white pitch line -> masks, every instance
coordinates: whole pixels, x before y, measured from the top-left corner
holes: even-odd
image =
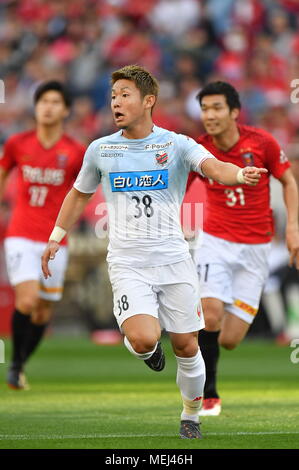
[[[31,436],[23,435],[14,435],[0,434],[0,440],[53,440],[76,439],[96,439],[119,438],[144,438],[153,437],[151,438],[160,437],[177,437],[177,434],[94,434],[72,435],[35,435]],[[227,432],[210,432],[204,433],[204,436],[240,436],[273,435],[295,435],[299,434],[299,431],[267,431],[263,432]]]

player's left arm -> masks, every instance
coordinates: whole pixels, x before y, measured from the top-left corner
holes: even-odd
[[[265,164],[269,170],[269,173],[281,182],[283,189],[283,196],[287,214],[286,235],[286,242],[290,256],[289,264],[291,265],[295,264],[296,268],[299,269],[299,244],[298,221],[298,190],[296,181],[290,168],[290,164],[285,154],[276,140],[269,134],[263,131],[263,140],[265,156]]]
[[[6,179],[7,181],[8,171],[6,169],[0,166],[0,201],[1,203],[3,196],[5,187]]]
[[[6,181],[9,174],[12,169],[16,164],[15,157],[15,141],[18,135],[8,138],[4,145],[3,152],[0,156],[0,201],[2,201],[4,193]]]
[[[231,163],[227,162],[223,162],[215,158],[206,158],[201,165],[200,169],[203,174],[207,177],[212,179],[217,182],[226,185],[231,185],[244,184],[254,186],[258,184],[262,175],[263,174],[268,172],[268,170],[264,168],[251,167],[247,167],[241,168]]]
[[[290,266],[295,265],[298,270],[299,268],[299,235],[298,216],[299,212],[298,193],[298,189],[296,181],[290,168],[287,168],[279,179],[282,185],[283,189],[283,195],[287,213],[286,236],[286,241],[287,247],[289,251],[290,257]]]

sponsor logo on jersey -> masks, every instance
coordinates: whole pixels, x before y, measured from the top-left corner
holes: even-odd
[[[58,154],[57,157],[57,166],[60,168],[65,168],[67,164],[68,159],[68,155],[64,154]]]
[[[43,168],[37,167],[32,167],[28,165],[24,165],[20,168],[22,168],[23,180],[31,183],[48,184],[57,186],[62,184],[64,181],[65,173],[64,169]]]
[[[123,153],[109,152],[111,153],[101,152],[100,156],[103,157],[108,158],[106,157],[110,158],[119,157],[123,157],[124,154]]]
[[[174,144],[173,141],[168,141],[170,142],[155,144],[149,144],[145,145],[144,150],[163,150],[168,148]]]
[[[199,318],[201,314],[201,310],[199,305],[197,308],[197,314]]]
[[[168,160],[168,156],[167,152],[163,151],[158,151],[155,156],[156,158],[157,163],[162,166],[166,164]]]
[[[129,146],[125,144],[100,144],[99,148],[101,149],[99,150],[128,150]]]
[[[242,154],[242,159],[245,166],[254,166],[254,157],[252,152],[247,152]]]
[[[236,306],[247,313],[253,316],[255,316],[258,310],[258,309],[253,307],[246,303],[238,299],[237,298],[234,302],[235,307]]]
[[[284,151],[281,148],[280,153],[280,163],[283,164],[287,162],[288,160],[288,159]]]
[[[168,170],[167,169],[163,170],[138,171],[130,172],[113,172],[109,173],[111,188],[112,192],[142,191],[147,190],[159,190],[168,188]]]

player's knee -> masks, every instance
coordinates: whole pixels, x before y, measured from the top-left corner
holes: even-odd
[[[140,354],[144,354],[153,350],[155,347],[159,338],[157,338],[157,336],[153,334],[148,334],[146,335],[139,335],[135,337],[134,336],[129,339],[131,345],[136,353]]]
[[[198,339],[197,334],[195,335],[191,334],[190,336],[185,337],[185,336],[181,339],[176,339],[176,340],[173,344],[173,348],[174,352],[177,357],[193,357],[197,354],[199,346],[198,345]]]
[[[221,315],[217,312],[208,310],[207,312],[205,311],[204,310],[205,325],[205,329],[208,331],[219,331],[221,326]]]
[[[23,296],[16,301],[16,308],[20,311],[25,314],[30,314],[36,308],[38,301],[38,297],[34,295],[25,295],[27,296]]]
[[[238,346],[239,342],[239,341],[234,338],[223,338],[219,337],[219,343],[224,349],[231,350],[235,349]]]
[[[224,312],[222,303],[217,302],[216,304],[212,302],[204,300],[203,301],[203,309],[205,321],[205,329],[208,331],[219,331],[221,327],[221,323],[223,316]]]
[[[176,347],[174,352],[177,357],[193,357],[197,354],[199,347],[198,349],[198,344],[194,344],[192,343],[179,348]]]

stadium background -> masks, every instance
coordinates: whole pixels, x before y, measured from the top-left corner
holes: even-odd
[[[228,81],[238,88],[243,105],[240,122],[263,127],[277,139],[290,158],[295,175],[299,184],[299,106],[291,101],[291,81],[299,78],[299,36],[298,29],[299,5],[296,0],[87,0],[57,0],[49,3],[44,0],[0,1],[0,77],[5,83],[5,103],[0,103],[0,147],[11,134],[32,128],[34,124],[32,98],[35,88],[42,80],[57,79],[66,82],[74,98],[72,113],[66,124],[66,131],[87,145],[92,140],[115,131],[109,107],[109,79],[111,71],[129,63],[137,63],[143,65],[156,75],[160,82],[160,98],[154,114],[154,122],[158,125],[196,138],[202,131],[199,107],[195,97],[201,87],[210,80],[221,79]],[[81,333],[115,328],[112,312],[111,292],[105,262],[107,239],[96,239],[94,229],[99,217],[95,212],[96,206],[103,201],[100,189],[73,232],[70,242],[71,257],[65,287],[64,299],[57,306],[52,328],[54,332]],[[277,237],[271,261],[272,273],[261,310],[251,330],[251,336],[263,335],[284,340],[285,335],[298,337],[299,297],[298,275],[287,267],[287,256],[283,241],[284,216],[279,189],[273,181],[273,205],[277,222]],[[1,243],[0,256],[0,335],[9,334],[9,320],[14,294],[8,284]],[[11,176],[0,210],[0,240],[3,240],[5,229],[14,200],[14,175]],[[204,202],[204,192],[201,186],[194,186],[186,201],[193,201],[199,193],[199,201]],[[283,310],[273,317],[267,310],[277,304],[277,299],[282,300]]]

